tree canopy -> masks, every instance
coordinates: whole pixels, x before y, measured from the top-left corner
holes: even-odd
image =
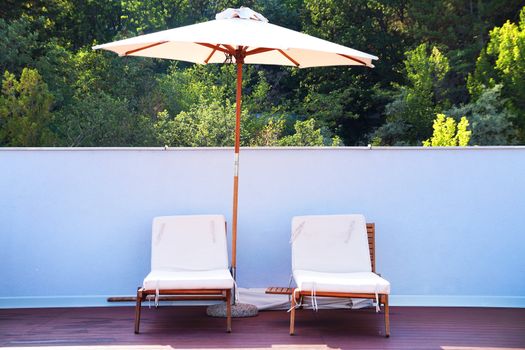
[[[241,144],[245,146],[420,145],[440,145],[447,142],[459,145],[496,145],[523,144],[525,140],[525,9],[521,0],[443,0],[430,2],[411,0],[252,0],[245,1],[157,0],[148,1],[128,0],[115,1],[96,0],[6,0],[0,7],[0,146],[233,146],[235,98],[235,71],[233,65],[198,65],[166,60],[118,56],[108,52],[91,50],[92,45],[212,19],[217,12],[229,7],[248,6],[264,14],[270,22],[380,56],[375,68],[353,67],[333,67],[302,69],[268,66],[244,66]],[[455,133],[461,128],[461,135],[469,135],[468,139],[451,136],[452,124]]]

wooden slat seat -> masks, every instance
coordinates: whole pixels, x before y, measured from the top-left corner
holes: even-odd
[[[265,293],[268,294],[291,295],[292,295],[293,291],[293,288],[279,287],[270,287],[266,289]]]

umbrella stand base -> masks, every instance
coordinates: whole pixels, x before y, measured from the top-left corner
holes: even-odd
[[[231,313],[233,318],[252,317],[257,316],[258,310],[256,306],[254,305],[242,303],[236,303],[231,306]],[[225,302],[220,304],[209,305],[206,312],[208,316],[215,317],[219,317],[226,318],[226,306]]]

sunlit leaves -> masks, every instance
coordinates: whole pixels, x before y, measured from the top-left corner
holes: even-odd
[[[452,117],[447,117],[443,114],[438,114],[433,124],[433,133],[430,139],[423,141],[423,146],[429,147],[444,146],[467,146],[469,142],[472,132],[468,128],[469,124],[468,120],[464,117],[462,117],[458,124]]]

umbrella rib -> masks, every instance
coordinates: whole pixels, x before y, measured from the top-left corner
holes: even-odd
[[[215,45],[206,43],[202,43],[198,42],[196,44],[203,46],[220,51],[224,53],[230,54],[231,52],[223,48],[219,46],[221,45]]]
[[[124,55],[128,55],[153,47],[167,43],[169,41],[161,41],[163,42],[159,42],[148,45],[143,47],[128,51],[125,52]]]
[[[277,50],[274,48],[264,48],[260,47],[262,48],[257,48],[246,52],[247,57],[248,56],[251,55],[258,54],[270,51]]]
[[[215,53],[217,50],[217,48],[215,47],[210,54],[204,61],[207,65],[208,63],[211,58]]]
[[[282,49],[277,49],[277,51],[287,58],[290,61],[297,67],[298,67],[301,65],[291,57],[285,53]]]
[[[363,61],[348,55],[342,54],[337,54],[339,55],[346,58],[361,64],[365,66],[367,66],[367,64]]]
[[[227,53],[233,54],[231,55],[235,54],[236,51],[235,48],[230,45],[222,44],[223,48],[224,47],[228,50],[230,51]]]

